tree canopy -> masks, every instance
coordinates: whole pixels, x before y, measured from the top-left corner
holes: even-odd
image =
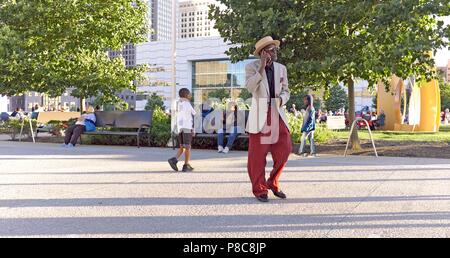
[[[61,94],[70,88],[74,96],[82,98],[102,94],[104,98],[115,98],[114,94],[126,88],[134,88],[132,81],[138,78],[145,67],[126,68],[123,58],[110,59],[107,52],[110,49],[119,49],[128,43],[134,44],[144,41],[147,35],[147,27],[146,16],[147,8],[144,1],[128,0],[104,0],[100,1],[86,0],[0,0],[0,94],[11,95],[34,91],[56,96]]]
[[[348,97],[347,93],[343,87],[338,84],[334,84],[336,85],[331,86],[329,90],[329,96],[324,100],[325,107],[328,111],[332,111],[334,112],[338,111],[343,108],[346,110],[348,109]]]
[[[355,116],[354,97],[354,83],[357,78],[367,80],[371,88],[379,81],[387,82],[393,74],[405,79],[413,75],[419,80],[430,79],[436,76],[434,69],[434,59],[430,53],[447,46],[450,28],[437,18],[450,14],[450,2],[446,0],[377,0],[338,0],[328,1],[316,0],[308,1],[290,0],[276,1],[254,0],[247,1],[235,0],[219,0],[226,7],[212,6],[210,12],[210,18],[216,20],[216,26],[224,39],[234,45],[227,53],[233,61],[245,59],[252,53],[257,40],[268,35],[283,42],[279,55],[281,60],[287,66],[291,88],[295,91],[305,88],[323,88],[327,91],[332,84],[343,82],[349,87],[349,117],[352,122]],[[358,140],[356,132],[352,138],[353,148],[359,148]]]
[[[231,0],[219,0],[227,8],[211,7],[210,18],[216,20],[216,26],[225,40],[236,45],[227,52],[233,61],[243,60],[253,52],[256,41],[267,34],[283,41],[279,56],[289,69],[291,85],[295,87],[323,87],[333,82],[341,82],[354,77],[369,81],[374,86],[378,81],[387,79],[393,74],[405,79],[414,74],[418,79],[431,78],[433,74],[434,60],[428,53],[449,45],[445,35],[450,35],[450,28],[436,18],[440,15],[450,15],[450,2],[445,0],[365,1],[358,0],[338,1],[301,1],[293,0],[275,1],[253,0],[249,1]]]

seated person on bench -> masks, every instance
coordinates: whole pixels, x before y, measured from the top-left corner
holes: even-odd
[[[386,124],[385,123],[386,116],[383,109],[382,111],[381,109],[380,114],[377,119],[373,122],[375,127],[378,128],[382,127]]]
[[[86,114],[83,114],[74,125],[70,126],[65,132],[65,141],[63,147],[67,147],[70,148],[75,147],[76,144],[78,139],[81,135],[83,133],[86,131],[95,131],[95,126],[96,118],[93,107],[89,107]]]
[[[230,150],[239,134],[238,131],[237,123],[238,117],[237,119],[238,109],[237,104],[234,102],[230,102],[228,105],[228,110],[225,115],[224,124],[223,128],[219,130],[217,139],[218,141],[218,152],[221,153],[227,154]],[[226,147],[224,143],[225,139],[225,133],[226,133],[230,134],[229,135]],[[227,124],[227,121],[232,121],[232,124]]]

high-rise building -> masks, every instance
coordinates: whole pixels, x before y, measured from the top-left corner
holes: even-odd
[[[110,58],[114,58],[120,56],[121,56],[125,59],[125,63],[126,67],[132,67],[136,65],[136,47],[132,44],[126,44],[123,49],[118,51],[109,51],[109,56]]]
[[[446,81],[449,82],[450,82],[450,60],[449,58],[446,68]]]
[[[71,90],[70,89],[62,95],[54,98],[48,96],[48,95],[36,92],[28,92],[24,94],[8,97],[8,111],[12,111],[19,108],[27,112],[32,111],[35,106],[37,105],[44,108],[49,111],[65,109],[67,110],[76,111],[80,107],[80,103],[79,99],[70,95]],[[87,102],[91,102],[92,100],[88,98]]]
[[[0,95],[0,112],[6,112],[8,111],[9,101],[7,96],[4,96]]]
[[[160,41],[171,40],[172,32],[172,0],[148,0],[148,9],[149,7],[148,16],[149,22],[151,29],[150,41]]]
[[[209,8],[210,5],[217,4],[217,1],[213,0],[190,0],[188,1],[180,2],[179,7],[179,15],[178,34],[178,38],[186,38],[207,37],[211,37],[220,36],[219,32],[214,28],[214,22],[208,18]]]

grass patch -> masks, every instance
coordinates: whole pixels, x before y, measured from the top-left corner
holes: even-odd
[[[441,127],[440,132],[436,133],[422,133],[418,132],[414,133],[399,132],[387,131],[374,131],[373,134],[374,140],[395,141],[406,141],[429,142],[450,142],[450,126]],[[335,133],[338,140],[347,140],[349,135],[349,131],[339,131]],[[357,132],[361,140],[369,140],[369,134],[367,130],[361,130]]]

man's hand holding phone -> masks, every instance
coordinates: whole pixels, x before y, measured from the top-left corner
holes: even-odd
[[[264,50],[262,50],[260,56],[260,66],[259,71],[262,75],[266,67],[271,61],[271,57],[269,53],[268,53]]]

